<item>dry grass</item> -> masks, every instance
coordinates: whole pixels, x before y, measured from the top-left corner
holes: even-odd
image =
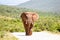
[[[5,33],[3,37],[0,37],[0,40],[19,40],[12,35],[13,34],[7,33],[6,34]]]

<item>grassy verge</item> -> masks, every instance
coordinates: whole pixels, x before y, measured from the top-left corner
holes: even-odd
[[[0,31],[0,40],[19,40],[13,36],[13,35],[8,32]]]

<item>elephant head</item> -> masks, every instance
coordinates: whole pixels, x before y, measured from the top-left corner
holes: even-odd
[[[23,12],[21,15],[22,20],[27,22],[25,23],[27,24],[28,22],[31,23],[38,20],[39,17],[37,13],[33,12]]]
[[[21,15],[22,20],[25,28],[26,34],[27,35],[31,35],[32,34],[31,30],[35,21],[38,20],[39,17],[37,13],[33,12],[23,12]]]

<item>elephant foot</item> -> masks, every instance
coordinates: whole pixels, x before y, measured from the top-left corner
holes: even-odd
[[[31,36],[32,35],[32,31],[31,30],[28,32],[26,32],[26,36]]]

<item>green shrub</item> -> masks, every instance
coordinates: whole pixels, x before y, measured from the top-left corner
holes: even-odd
[[[33,31],[38,32],[45,30],[55,32],[60,32],[60,18],[52,17],[48,17],[50,16],[46,17],[40,17],[38,21],[35,22],[33,29]],[[24,32],[25,31],[24,28],[22,21],[20,19],[12,18],[0,18],[0,31],[4,31],[15,32]]]
[[[24,31],[22,22],[18,19],[12,19],[0,18],[0,31],[7,31],[14,32],[18,32],[21,31],[19,32]]]
[[[34,31],[41,31],[46,30],[54,32],[58,32],[59,31],[60,33],[60,20],[54,17],[43,17],[42,19],[42,17],[38,20],[39,21],[35,23],[34,26]]]

